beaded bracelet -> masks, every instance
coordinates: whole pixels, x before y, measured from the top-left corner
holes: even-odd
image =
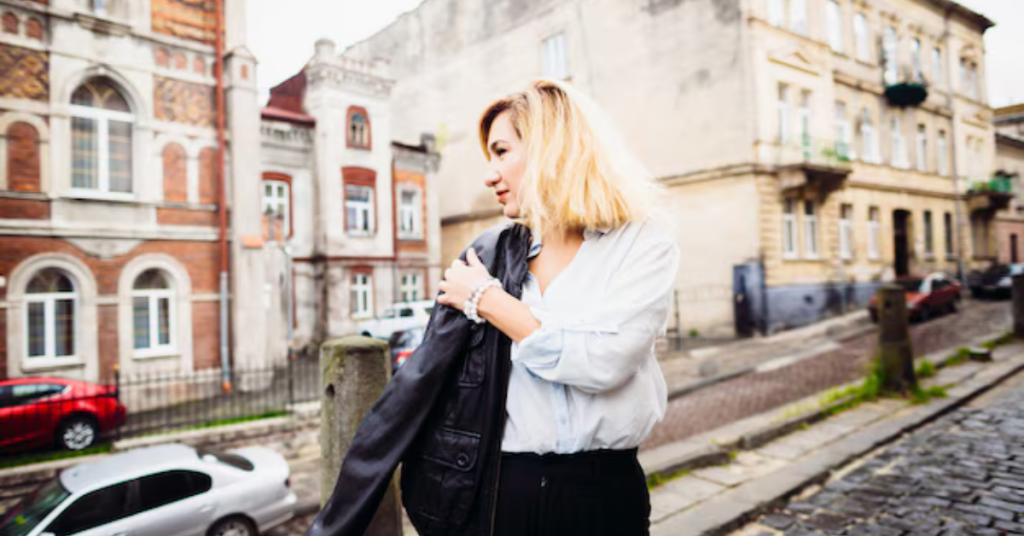
[[[478,284],[472,291],[466,301],[464,307],[464,313],[468,319],[477,324],[485,323],[484,319],[478,315],[478,308],[479,302],[483,294],[488,288],[495,287],[501,288],[503,284],[497,279],[493,277]]]

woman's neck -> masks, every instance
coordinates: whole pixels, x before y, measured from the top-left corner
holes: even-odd
[[[578,229],[555,228],[547,231],[542,235],[542,242],[546,245],[550,247],[569,246],[567,245],[577,244],[583,240],[583,231]]]

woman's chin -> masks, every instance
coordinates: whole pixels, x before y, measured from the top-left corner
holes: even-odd
[[[510,219],[517,219],[519,216],[519,209],[517,205],[511,204],[505,204],[503,208],[503,212],[504,216]]]

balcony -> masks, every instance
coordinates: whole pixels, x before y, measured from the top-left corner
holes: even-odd
[[[971,183],[966,194],[967,205],[970,212],[985,212],[991,214],[1009,207],[1010,203],[1015,196],[1010,177],[996,174],[989,180],[979,180]]]
[[[778,148],[776,170],[783,190],[807,187],[815,188],[826,194],[840,187],[852,170],[849,145],[847,143],[802,136],[799,143],[791,144],[780,144]]]
[[[901,70],[902,77],[897,77],[896,70],[883,69],[883,82],[885,86],[884,93],[889,106],[898,108],[919,106],[928,99],[928,84],[919,68],[913,68],[905,65]]]

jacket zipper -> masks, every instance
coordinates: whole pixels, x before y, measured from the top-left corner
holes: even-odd
[[[507,403],[508,387],[510,382],[511,368],[511,363],[509,363],[505,381],[502,399],[500,424],[501,436],[495,447],[497,461],[492,494],[492,501],[490,515],[490,525],[489,536],[493,536],[495,528],[496,510],[500,480],[501,454],[501,444],[502,444],[507,416],[505,409]],[[527,267],[522,272],[517,283],[516,291],[514,295],[517,299],[521,299],[522,295],[522,289],[529,271],[528,266],[528,262],[525,257],[529,254],[529,238],[527,238],[527,247],[521,266],[526,263]],[[505,358],[499,362],[499,366],[504,366],[504,362],[510,362],[511,340],[503,353]]]

